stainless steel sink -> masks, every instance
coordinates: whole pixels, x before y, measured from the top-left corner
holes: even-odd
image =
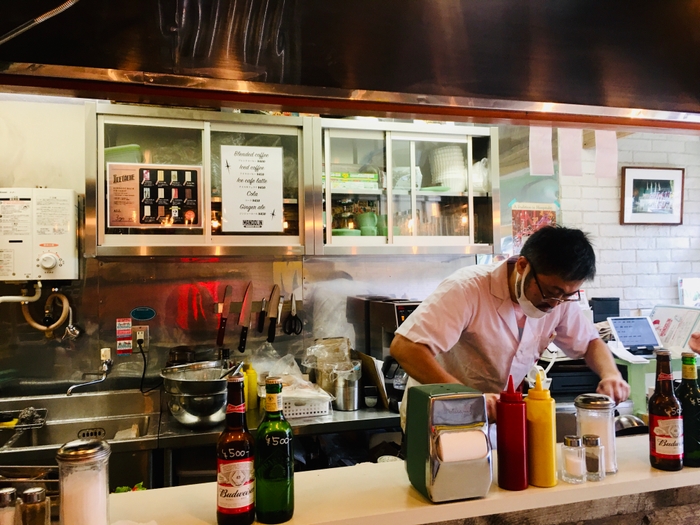
[[[20,410],[30,406],[45,408],[49,411],[47,421],[56,421],[118,416],[140,414],[159,413],[160,403],[159,391],[154,391],[144,395],[138,390],[124,390],[122,391],[108,391],[104,392],[76,393],[69,397],[64,394],[56,395],[19,397],[0,399],[0,411],[13,410]]]
[[[74,439],[102,439],[111,443],[113,450],[156,448],[160,415],[160,394],[158,390],[144,395],[138,390],[78,393],[71,396],[61,395],[37,396],[0,399],[0,411],[20,410],[31,406],[35,408],[47,408],[46,424],[39,428],[25,430],[11,446],[0,450],[0,454],[44,449],[53,450]],[[138,430],[137,437],[126,436],[121,439],[114,440],[117,432],[130,430],[134,424]],[[0,429],[0,447],[8,441],[15,431],[8,429]]]
[[[135,424],[136,435],[132,437],[124,437],[120,439],[133,439],[147,436],[151,419],[149,415],[142,416],[128,416],[108,417],[70,421],[60,421],[48,422],[42,427],[25,431],[10,448],[33,447],[61,444],[77,439],[98,439],[110,441],[114,440],[118,431],[130,431]],[[7,434],[8,439],[12,432],[3,431],[0,435],[0,446],[4,445],[3,435]]]

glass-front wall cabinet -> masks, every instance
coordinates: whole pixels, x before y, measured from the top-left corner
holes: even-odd
[[[321,170],[323,245],[316,248],[326,254],[357,253],[442,253],[493,253],[498,219],[494,220],[494,209],[498,215],[498,141],[496,128],[453,125],[322,119],[323,157]]]
[[[500,247],[498,229],[498,140],[496,128],[454,124],[243,114],[215,111],[139,107],[97,103],[96,108],[95,198],[88,201],[86,224],[95,224],[95,255],[280,255],[376,253],[499,253]]]
[[[304,191],[300,183],[304,168],[311,159],[311,131],[305,142],[304,127],[310,127],[308,118],[130,107],[98,104],[96,113],[97,129],[97,166],[96,195],[93,213],[96,225],[96,255],[237,255],[244,254],[297,255],[305,253]]]

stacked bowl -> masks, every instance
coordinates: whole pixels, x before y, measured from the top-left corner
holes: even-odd
[[[461,147],[457,145],[441,146],[431,151],[429,156],[433,185],[450,187],[450,191],[459,192],[463,192],[466,187],[465,164],[463,151]]]
[[[225,414],[227,395],[227,379],[219,377],[225,372],[220,361],[204,361],[164,368],[161,372],[165,391],[169,394],[168,407],[173,417],[180,423],[189,427],[210,427],[222,422],[225,418]]]

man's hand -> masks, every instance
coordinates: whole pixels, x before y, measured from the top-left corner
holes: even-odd
[[[585,356],[584,357],[587,364],[601,379],[597,388],[597,392],[608,396],[613,399],[616,405],[628,399],[630,391],[630,387],[623,379],[613,359],[612,354],[606,344],[600,339],[595,339],[590,342]]]
[[[605,378],[600,381],[597,388],[597,393],[606,395],[613,399],[616,404],[618,404],[628,399],[630,392],[630,385],[622,379],[623,378],[619,375],[613,375]]]
[[[497,406],[497,402],[500,398],[499,394],[486,393],[485,395],[486,401],[486,405],[488,417],[489,422],[492,423],[496,422]]]
[[[689,343],[690,348],[697,353],[700,353],[700,332],[692,333]]]

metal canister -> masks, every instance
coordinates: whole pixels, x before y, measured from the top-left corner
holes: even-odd
[[[109,481],[108,470],[108,463],[111,450],[108,442],[96,440],[77,440],[66,443],[58,450],[56,458],[59,466],[60,488],[60,524],[65,525],[109,525],[108,508]]]
[[[606,473],[611,474],[617,472],[614,414],[616,405],[610,397],[600,394],[583,394],[576,397],[574,401],[576,409],[577,435],[595,435],[600,437],[601,444],[604,448],[605,466]]]

